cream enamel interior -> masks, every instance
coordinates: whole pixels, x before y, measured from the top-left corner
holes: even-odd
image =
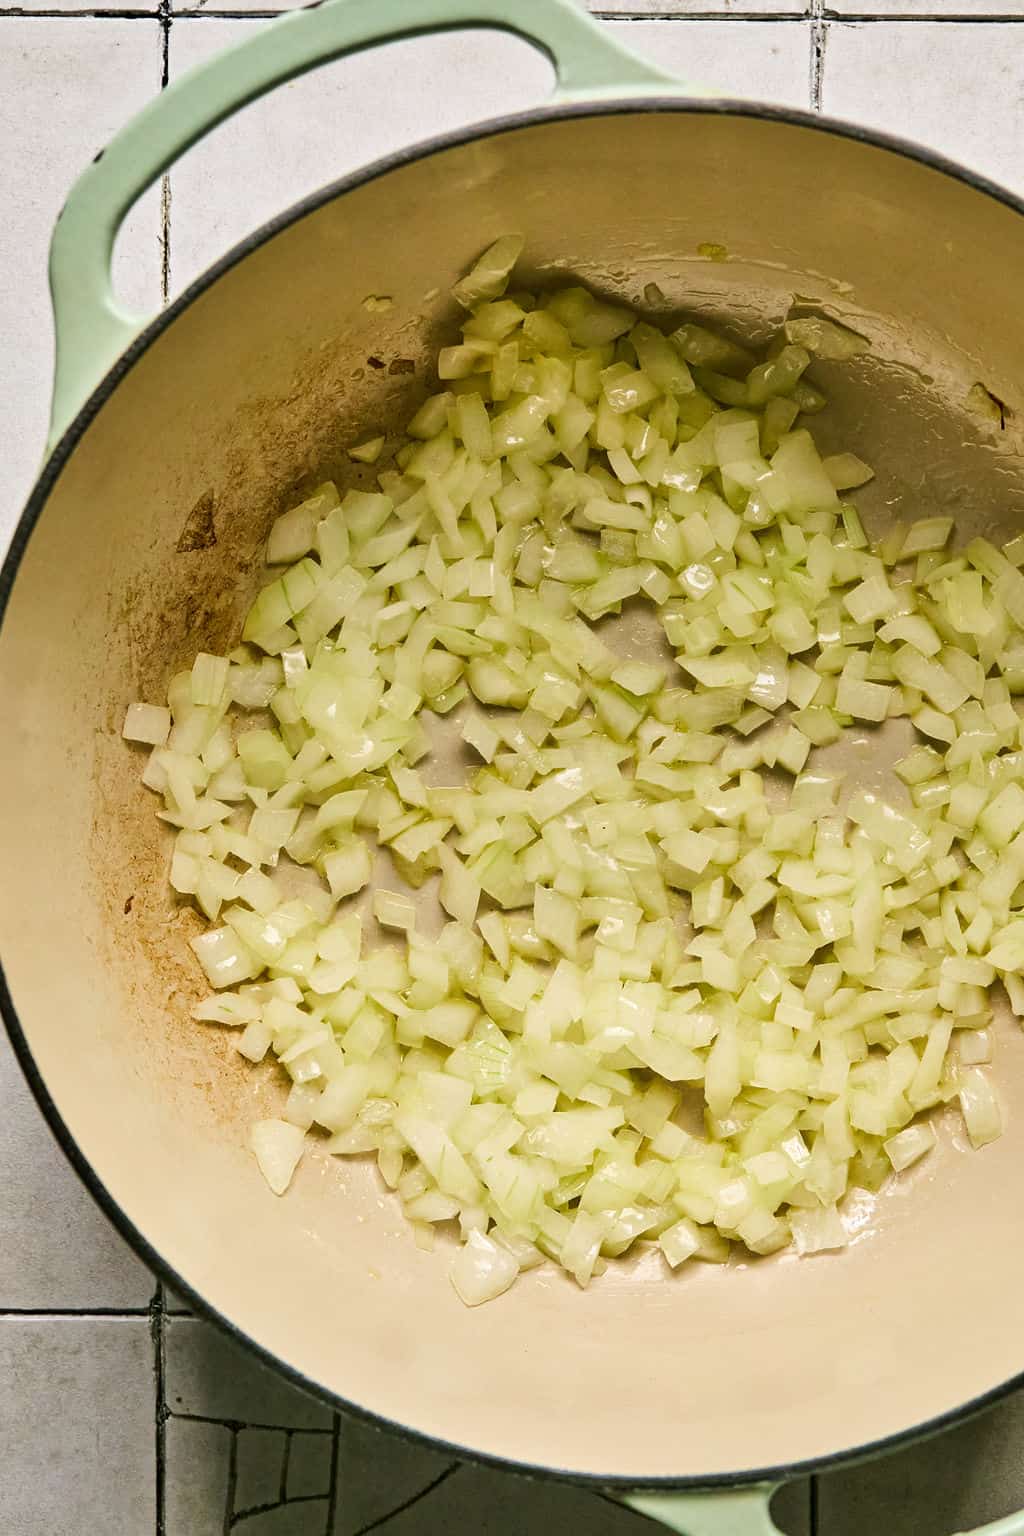
[[[800,299],[847,320],[872,338],[871,357],[814,372],[834,400],[819,431],[875,463],[880,476],[862,506],[876,531],[888,515],[952,509],[966,532],[1024,527],[1024,473],[1019,408],[1000,428],[963,408],[973,381],[1018,408],[1024,351],[1024,220],[987,194],[899,154],[797,123],[670,108],[541,121],[447,148],[388,172],[306,214],[221,275],[147,348],[85,430],[47,497],[18,573],[0,637],[0,847],[0,955],[28,1049],[61,1117],[102,1184],[139,1233],[206,1302],[294,1370],[362,1408],[472,1450],[569,1472],[635,1479],[716,1477],[848,1451],[951,1411],[1024,1370],[1024,1230],[1016,1217],[1024,1149],[1024,1038],[1010,1023],[1001,1028],[996,1071],[1009,1119],[1002,1141],[969,1155],[952,1121],[943,1125],[941,1150],[886,1191],[859,1240],[842,1256],[689,1267],[669,1279],[656,1254],[617,1264],[585,1294],[546,1268],[523,1279],[500,1302],[468,1312],[448,1285],[445,1252],[420,1253],[371,1166],[308,1154],[286,1199],[271,1196],[244,1146],[245,1126],[284,1095],[277,1078],[238,1059],[227,1032],[190,1023],[186,1005],[205,989],[184,942],[196,919],[168,900],[165,840],[119,727],[129,700],[160,697],[168,676],[198,649],[229,645],[255,584],[270,519],[325,471],[355,483],[340,451],[383,421],[398,422],[430,383],[426,357],[452,318],[447,289],[488,240],[515,228],[527,234],[526,266],[553,282],[570,273],[634,301],[656,281],[673,307],[764,337]],[[866,737],[855,750],[863,772],[877,769],[889,744]],[[696,254],[707,240],[727,248],[726,262]],[[371,313],[364,298],[384,293],[394,307]]]

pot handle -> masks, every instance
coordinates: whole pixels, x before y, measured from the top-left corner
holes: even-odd
[[[776,1483],[732,1491],[666,1495],[639,1493],[622,1496],[620,1501],[680,1536],[782,1536],[770,1515],[770,1501],[781,1485]],[[1022,1511],[958,1536],[1024,1536],[1024,1511]]]
[[[49,270],[56,339],[56,356],[48,450],[53,448],[93,389],[152,319],[125,312],[114,299],[109,271],[117,231],[133,203],[183,152],[224,119],[273,88],[317,66],[386,41],[478,25],[513,33],[548,55],[556,71],[555,100],[594,99],[623,92],[650,93],[679,82],[629,53],[571,0],[371,0],[322,0],[307,9],[290,13],[172,83],[117,134],[74,185],[58,219],[51,242]]]
[[[959,1533],[959,1536],[1024,1536],[1024,1510],[1015,1514],[978,1528],[971,1532]]]
[[[736,1490],[682,1494],[633,1493],[622,1496],[620,1501],[681,1536],[782,1536],[770,1515],[770,1501],[781,1484],[764,1484]]]

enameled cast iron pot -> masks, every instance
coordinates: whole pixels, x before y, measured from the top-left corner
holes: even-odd
[[[58,347],[50,453],[2,571],[0,650],[0,934],[6,1026],[44,1112],[85,1182],[142,1256],[197,1304],[314,1392],[466,1453],[602,1485],[688,1535],[770,1532],[770,1487],[791,1474],[875,1451],[948,1423],[1018,1384],[1024,1367],[1024,1226],[1019,1215],[1024,1146],[1024,1038],[1007,1022],[997,1056],[1009,1130],[981,1154],[965,1155],[947,1126],[939,1153],[884,1193],[860,1239],[840,1256],[693,1267],[668,1281],[656,1256],[615,1265],[585,1295],[560,1274],[533,1272],[497,1303],[469,1312],[447,1282],[447,1255],[418,1252],[371,1167],[308,1156],[286,1199],[271,1196],[245,1146],[246,1126],[281,1090],[238,1059],[230,1042],[186,1016],[200,986],[185,943],[195,919],[169,900],[165,840],[119,727],[130,699],[155,699],[196,650],[229,647],[256,583],[270,519],[325,471],[352,480],[341,447],[405,416],[430,386],[429,355],[454,319],[448,288],[494,236],[525,233],[524,277],[556,282],[573,272],[602,293],[634,299],[655,281],[673,308],[764,339],[796,302],[849,322],[873,342],[869,355],[816,371],[832,402],[819,431],[866,456],[880,471],[863,508],[877,531],[887,517],[950,509],[962,528],[996,538],[1023,525],[1024,207],[1007,194],[915,148],[793,111],[685,95],[565,0],[332,0],[291,15],[174,85],[123,131],[76,185],[55,231],[51,267]],[[115,231],[130,204],[191,142],[246,101],[305,69],[388,38],[472,24],[501,27],[536,43],[557,66],[557,96],[544,109],[425,144],[321,192],[258,232],[151,323],[123,316],[112,300],[108,265]],[[859,758],[861,772],[880,768],[888,739]],[[372,293],[393,297],[386,313],[363,304]],[[1024,1533],[1020,1516],[989,1529]]]

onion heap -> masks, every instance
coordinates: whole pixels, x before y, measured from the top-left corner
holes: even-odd
[[[521,240],[497,240],[454,291],[466,314],[459,341],[438,353],[439,384],[397,439],[376,438],[350,451],[377,474],[373,492],[324,484],[273,523],[266,560],[277,572],[258,594],[230,655],[201,654],[169,683],[166,706],[131,704],[123,734],[151,747],[143,776],[175,834],[169,881],[207,920],[190,945],[214,992],[192,1009],[196,1020],[238,1029],[237,1049],[253,1063],[273,1055],[292,1084],[279,1115],[253,1125],[250,1145],[273,1192],[284,1193],[311,1134],[339,1157],[372,1154],[424,1246],[445,1222],[459,1233],[451,1280],[467,1305],[491,1299],[548,1257],[583,1285],[634,1244],[657,1244],[669,1267],[785,1248],[808,1254],[844,1246],[843,1199],[852,1188],[876,1189],[935,1145],[929,1110],[957,1099],[976,1148],[1001,1133],[1001,1108],[987,1073],[994,983],[1024,1015],[1024,738],[1015,700],[1024,685],[1024,537],[1000,552],[980,538],[954,554],[948,516],[894,526],[874,545],[846,494],[872,477],[855,454],[820,456],[805,422],[826,403],[804,376],[813,356],[855,356],[863,339],[824,318],[793,320],[763,358],[695,323],[665,330],[575,285],[539,294],[508,290]],[[816,762],[816,750],[899,717],[912,743],[885,798]],[[431,741],[460,738],[466,769],[440,783]],[[659,635],[633,656],[628,633],[642,619]]]

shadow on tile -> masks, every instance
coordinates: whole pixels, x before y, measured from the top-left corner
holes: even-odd
[[[323,1536],[331,1508],[335,1509],[330,1536],[363,1536],[373,1529],[395,1536],[414,1536],[467,1526],[480,1536],[527,1536],[559,1527],[593,1536],[640,1536],[657,1528],[635,1512],[583,1489],[453,1460],[446,1453],[350,1417],[342,1417],[337,1457],[337,1497],[330,1504],[334,1417],[331,1411],[260,1364],[210,1325],[187,1317],[169,1316],[166,1325],[166,1401],[171,1413],[167,1437],[168,1536],[220,1536],[230,1502],[231,1530],[250,1536]],[[786,1488],[777,1501],[775,1516],[785,1536],[810,1536],[808,1484]]]
[[[340,1444],[338,1506],[333,1536],[363,1536],[371,1530],[385,1536],[426,1536],[448,1530],[471,1530],[475,1536],[533,1536],[558,1529],[595,1536],[655,1536],[658,1527],[638,1514],[590,1492],[559,1483],[532,1480],[492,1468],[454,1462],[442,1453],[354,1419],[343,1418]],[[778,1497],[772,1512],[785,1536],[810,1536],[809,1485],[805,1482],[786,1488]]]
[[[352,1536],[378,1524],[394,1511],[413,1500],[455,1465],[444,1453],[377,1428],[363,1421],[347,1417],[342,1417],[339,1456],[339,1497],[334,1536]]]
[[[863,1536],[864,1531],[885,1530],[885,1536],[948,1536],[1006,1516],[1024,1506],[1024,1458],[1020,1455],[1024,1436],[1024,1396],[1016,1395],[964,1425],[922,1443],[869,1464],[818,1478],[818,1519],[820,1536]]]
[[[194,1316],[190,1303],[165,1283],[163,1290],[165,1311],[170,1315],[179,1316]]]
[[[382,1536],[435,1536],[450,1529],[472,1531],[475,1536],[535,1536],[550,1531],[585,1532],[587,1536],[654,1536],[659,1527],[648,1519],[596,1493],[562,1484],[537,1481],[471,1464],[455,1465],[426,1485],[429,1491],[400,1508],[390,1517],[361,1520],[366,1508],[352,1484],[372,1475],[365,1462],[350,1473],[351,1481],[343,1481],[335,1536],[365,1536],[370,1529]],[[801,1536],[809,1531],[807,1490],[805,1484],[786,1493],[776,1516],[787,1536]]]
[[[231,1431],[219,1424],[172,1419],[167,1422],[165,1433],[165,1529],[168,1536],[222,1536],[229,1493],[229,1471],[231,1459]]]
[[[172,1414],[213,1419],[228,1425],[259,1425],[275,1428],[332,1432],[333,1418],[331,1410],[289,1383],[285,1378],[266,1367],[212,1325],[189,1317],[169,1317],[166,1326],[166,1403]]]

